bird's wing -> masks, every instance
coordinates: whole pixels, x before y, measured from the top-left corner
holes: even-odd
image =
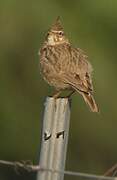
[[[93,88],[91,76],[92,68],[90,64],[87,60],[87,56],[85,54],[81,49],[77,48],[72,48],[71,51],[71,65],[66,73],[63,74],[65,75],[63,75],[65,83],[67,83],[73,87],[73,88],[78,90],[81,91],[89,93],[90,91],[90,94],[93,90]]]
[[[68,75],[66,74],[62,75],[62,76],[65,84],[69,84],[72,88],[78,90],[76,91],[80,91],[88,93],[93,91],[93,89],[89,88],[93,86],[91,85],[90,85],[88,81],[85,79],[84,80],[80,79],[80,77],[77,73],[74,77],[73,74],[71,77],[69,73]]]

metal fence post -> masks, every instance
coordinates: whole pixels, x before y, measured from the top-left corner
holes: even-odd
[[[70,103],[68,99],[69,98],[61,98],[55,99],[51,97],[47,97],[46,99],[44,112],[43,121],[42,133],[41,146],[40,155],[39,164],[41,168],[56,170],[64,170],[65,166],[66,154],[67,150],[68,136],[69,132],[70,112]],[[39,171],[37,175],[37,180],[63,180],[64,176],[65,175],[60,173],[48,171],[44,170],[46,171]]]

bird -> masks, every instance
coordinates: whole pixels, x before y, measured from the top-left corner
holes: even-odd
[[[73,47],[69,40],[65,34],[61,21],[60,17],[57,17],[56,21],[52,25],[47,32],[45,36],[44,42],[39,50],[40,66],[40,72],[43,78],[50,86],[54,87],[55,91],[55,92],[52,97],[57,98],[59,98],[62,91],[67,90],[71,93],[66,97],[71,97],[71,96],[74,92],[78,92],[83,98],[86,103],[89,107],[92,113],[93,112],[99,112],[99,108],[94,98],[93,93],[92,75],[92,71],[93,71],[91,63],[88,61],[88,57],[83,50],[79,48]]]

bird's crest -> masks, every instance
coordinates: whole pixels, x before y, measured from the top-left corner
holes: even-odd
[[[56,19],[55,23],[52,25],[51,30],[54,31],[63,31],[63,28],[61,24],[60,16],[59,15]]]

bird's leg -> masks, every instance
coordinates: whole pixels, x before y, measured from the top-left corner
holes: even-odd
[[[70,98],[72,95],[72,94],[76,93],[75,92],[74,88],[66,97],[66,98]]]
[[[62,91],[63,90],[56,90],[54,94],[51,96],[56,99],[57,98],[58,98]]]
[[[55,100],[55,112],[56,110],[56,100],[59,96],[61,94],[62,90],[56,90],[54,94],[52,96]]]

